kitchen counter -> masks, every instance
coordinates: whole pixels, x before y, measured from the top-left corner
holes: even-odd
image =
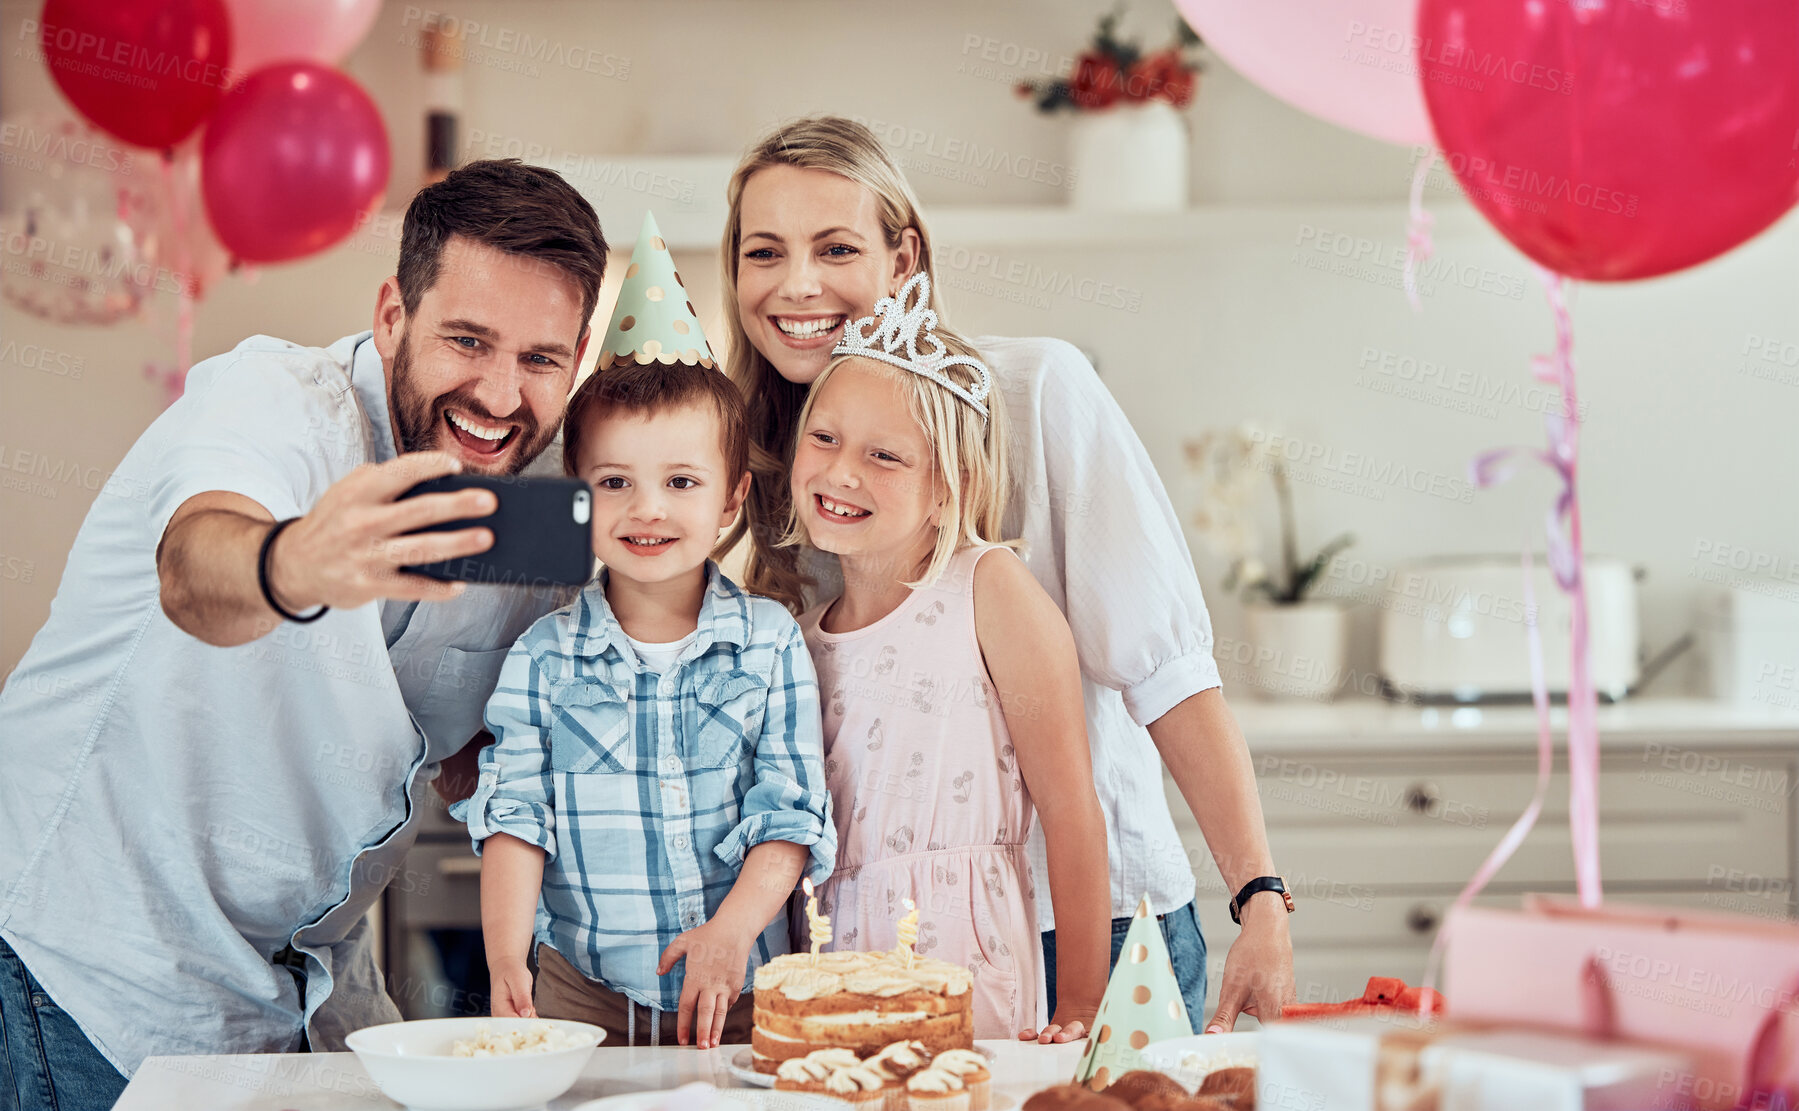
[[[336,1053],[152,1057],[144,1063],[115,1107],[115,1111],[317,1111],[363,1108],[400,1109],[380,1092],[352,1052]],[[708,1051],[676,1047],[601,1047],[595,1051],[582,1075],[568,1093],[547,1105],[549,1111],[567,1111],[586,1101],[638,1091],[671,1089],[698,1080],[721,1087],[742,1086],[728,1071],[726,1061],[745,1046],[727,1046]],[[1085,1041],[1047,1047],[1003,1041],[984,1041],[979,1044],[994,1052],[994,1111],[1011,1111],[1027,1095],[1071,1077]]]
[[[1504,751],[1535,746],[1537,723],[1532,705],[1420,706],[1369,698],[1350,698],[1328,703],[1264,701],[1246,697],[1231,703],[1252,752],[1404,751],[1420,746],[1464,745],[1468,751]],[[1735,703],[1699,698],[1643,698],[1598,706],[1597,721],[1602,748],[1639,750],[1649,743],[1675,743],[1688,748],[1799,749],[1799,710],[1756,703]],[[1559,749],[1565,746],[1566,706],[1551,706],[1551,722]]]

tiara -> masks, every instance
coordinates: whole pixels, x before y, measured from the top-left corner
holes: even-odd
[[[928,276],[922,271],[906,282],[897,295],[882,298],[874,304],[874,314],[848,323],[832,355],[851,355],[879,360],[929,378],[961,398],[987,420],[988,412],[985,402],[991,391],[992,379],[988,366],[973,358],[948,354],[945,344],[934,333],[938,315],[929,307],[930,285]],[[973,379],[966,385],[951,378],[945,371],[953,367],[962,367],[973,373]]]

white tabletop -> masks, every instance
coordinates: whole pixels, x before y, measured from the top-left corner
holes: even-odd
[[[144,1062],[115,1106],[115,1111],[318,1111],[371,1108],[393,1111],[401,1106],[383,1096],[351,1052],[334,1053],[152,1057]],[[603,1047],[596,1050],[578,1082],[563,1096],[547,1105],[550,1111],[566,1111],[585,1101],[634,1091],[671,1089],[692,1081],[707,1081],[720,1087],[739,1086],[725,1063],[745,1046],[728,1046],[706,1052],[691,1048]],[[1071,1078],[1085,1041],[1049,1046],[984,1040],[978,1044],[994,1053],[994,1092],[1022,1097]]]

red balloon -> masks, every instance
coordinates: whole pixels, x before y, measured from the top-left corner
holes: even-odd
[[[1427,105],[1443,154],[1475,206],[1522,252],[1554,271],[1579,279],[1607,281],[1652,277],[1701,263],[1738,245],[1773,223],[1799,199],[1799,0],[1421,0],[1418,19],[1419,71]]]
[[[154,148],[168,148],[190,134],[213,110],[234,75],[228,70],[231,36],[224,0],[45,0],[38,35],[50,74],[74,107],[91,122],[129,143]]]
[[[202,192],[208,217],[221,242],[239,259],[249,262],[279,262],[318,252],[345,238],[381,199],[389,177],[390,159],[387,133],[376,105],[351,78],[315,62],[291,61],[256,70],[224,98],[202,136]]]

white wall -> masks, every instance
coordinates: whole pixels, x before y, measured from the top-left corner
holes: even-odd
[[[950,295],[954,320],[965,332],[1055,333],[1092,351],[1176,496],[1185,498],[1180,441],[1208,427],[1252,418],[1323,448],[1339,466],[1346,452],[1459,482],[1471,454],[1490,445],[1542,442],[1536,414],[1514,403],[1471,414],[1429,403],[1479,399],[1436,388],[1422,402],[1375,391],[1381,358],[1428,360],[1476,376],[1476,391],[1529,385],[1527,358],[1550,344],[1550,318],[1523,258],[1439,187],[1439,265],[1454,268],[1413,315],[1388,268],[1353,275],[1330,272],[1329,236],[1344,234],[1400,248],[1412,152],[1359,138],[1279,105],[1213,60],[1191,112],[1195,203],[1233,207],[1211,232],[1163,245],[1094,250],[1008,248],[985,270],[965,260]],[[986,58],[1036,51],[1057,59],[1082,44],[1102,6],[1073,3],[911,4],[780,2],[522,0],[409,5],[390,0],[375,30],[345,66],[382,104],[395,150],[392,205],[409,195],[420,162],[422,82],[412,44],[424,11],[436,7],[489,28],[463,76],[468,154],[663,154],[736,152],[769,124],[803,112],[832,111],[879,121],[928,206],[1061,202],[1057,186],[991,174],[979,181],[953,148],[1034,161],[1052,181],[1063,167],[1066,120],[1040,118],[1009,90],[1018,73]],[[1646,638],[1659,644],[1686,627],[1701,587],[1689,574],[1701,544],[1799,560],[1799,513],[1791,487],[1799,468],[1799,367],[1754,363],[1750,336],[1799,343],[1799,219],[1724,259],[1667,280],[1575,292],[1577,349],[1588,410],[1582,476],[1588,547],[1646,564]],[[103,474],[161,407],[141,364],[168,357],[172,303],[150,320],[98,331],[60,328],[0,308],[0,343],[40,344],[83,361],[79,382],[11,362],[0,367],[0,481],[16,475],[21,457]],[[1297,486],[1303,537],[1311,543],[1353,528],[1361,557],[1382,564],[1433,552],[1514,551],[1538,526],[1550,483],[1528,471],[1508,487],[1459,502],[1399,488]],[[376,286],[392,267],[393,243],[366,237],[318,258],[222,283],[198,310],[196,355],[215,354],[256,331],[319,344],[367,326]],[[83,482],[0,484],[0,668],[11,669],[46,614],[64,558],[93,492]],[[18,59],[20,24],[38,5],[0,0],[0,114],[55,102],[41,67]],[[1141,309],[1127,312],[999,279],[1013,263],[1091,275],[1141,293]],[[679,260],[705,317],[717,319],[716,261],[695,254]],[[1223,567],[1198,551],[1222,635],[1240,634],[1238,610],[1216,587]],[[1158,40],[1173,10],[1139,4],[1134,24]],[[1743,585],[1765,594],[1783,585],[1760,572]],[[1454,286],[1463,275],[1506,291],[1498,295]]]

